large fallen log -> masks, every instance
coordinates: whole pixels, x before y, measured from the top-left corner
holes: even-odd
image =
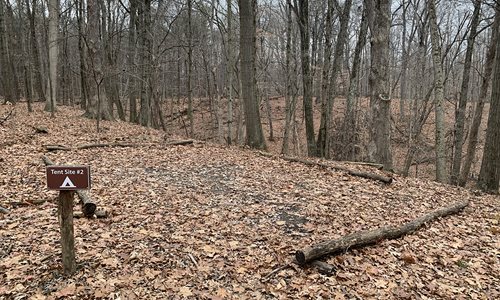
[[[329,240],[304,249],[296,251],[295,256],[296,260],[299,265],[304,265],[326,255],[347,251],[348,249],[357,248],[373,244],[385,239],[395,239],[411,233],[415,231],[426,223],[445,216],[458,213],[468,205],[468,201],[459,201],[450,206],[437,210],[397,227],[391,226],[387,226],[372,230],[356,232],[334,240]]]
[[[374,173],[359,171],[351,169],[346,167],[340,166],[335,166],[319,162],[316,162],[300,158],[285,156],[281,156],[279,157],[287,161],[301,163],[310,166],[315,166],[320,167],[324,169],[332,169],[342,171],[347,173],[350,175],[363,178],[380,181],[384,183],[388,184],[392,183],[393,178],[391,177]],[[260,151],[259,153],[264,156],[268,157],[272,157],[274,155]]]
[[[0,207],[0,213],[8,214],[9,212],[9,210],[8,209],[1,206]]]
[[[87,217],[89,217],[93,216],[95,211],[96,211],[97,206],[96,205],[85,192],[81,190],[77,190],[76,192],[81,201],[82,209],[83,214]],[[42,156],[42,160],[43,160],[46,166],[54,165],[54,164],[48,157],[44,156]]]

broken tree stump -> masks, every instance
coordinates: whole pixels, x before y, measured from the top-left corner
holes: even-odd
[[[430,213],[397,227],[391,226],[387,226],[372,230],[356,232],[345,236],[335,240],[329,240],[304,249],[296,251],[295,256],[296,260],[299,265],[304,265],[326,255],[338,253],[353,248],[358,248],[373,244],[386,239],[395,239],[411,233],[415,231],[426,223],[448,215],[455,214],[461,211],[468,205],[469,201],[461,201],[455,203],[450,206],[436,210]]]
[[[85,192],[81,190],[77,190],[76,193],[80,199],[81,200],[82,210],[83,214],[87,217],[89,217],[93,216],[93,215],[96,210],[97,206],[92,200]],[[43,160],[46,166],[54,165],[54,164],[48,157],[44,156],[42,156],[42,160]]]

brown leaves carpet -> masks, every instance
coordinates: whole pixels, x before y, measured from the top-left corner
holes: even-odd
[[[190,146],[166,146],[164,133],[123,122],[102,122],[103,132],[97,135],[94,121],[82,118],[80,110],[62,107],[54,120],[37,105],[37,112],[28,115],[24,107],[18,106],[9,120],[0,126],[0,205],[11,210],[8,214],[0,214],[0,299],[356,299],[500,299],[500,248],[499,235],[500,205],[498,196],[477,196],[465,189],[397,176],[391,185],[353,177],[341,172],[329,171],[261,156],[249,150],[198,142]],[[57,164],[91,165],[93,183],[90,194],[100,207],[106,207],[112,214],[106,219],[74,219],[78,272],[71,278],[62,277],[56,200],[57,192],[46,190],[44,166],[40,155],[46,155]],[[324,259],[337,268],[333,276],[322,275],[312,267],[303,269],[294,264],[263,280],[271,271],[292,261],[294,251],[323,240],[335,238],[359,230],[399,224],[463,198],[472,200],[464,212],[429,224],[415,234]],[[43,145],[58,144],[72,147],[95,142],[118,142],[135,143],[137,147],[109,148],[48,152]],[[48,134],[35,134],[35,126],[47,126]],[[6,115],[13,106],[0,106],[0,117]]]

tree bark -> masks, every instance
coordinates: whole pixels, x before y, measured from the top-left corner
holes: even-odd
[[[450,179],[451,184],[457,185],[459,180],[462,157],[462,153],[464,137],[465,117],[465,111],[467,106],[471,68],[472,57],[477,29],[480,19],[480,11],[482,0],[476,0],[474,3],[474,10],[470,27],[469,35],[467,41],[467,45],[465,58],[460,96],[455,118],[455,136],[453,148],[454,152],[451,174]]]
[[[36,13],[36,8],[37,2],[36,0],[32,0],[32,8],[30,11],[30,5],[29,0],[26,0],[27,12],[29,20],[32,58],[34,69],[36,83],[35,86],[38,96],[39,100],[45,102],[46,100],[45,92],[43,86],[42,74],[42,70],[40,60],[38,41],[36,37],[35,19]]]
[[[304,249],[296,251],[295,255],[298,265],[304,265],[326,255],[333,254],[346,251],[350,249],[363,247],[369,245],[374,244],[386,239],[395,239],[414,232],[425,224],[439,218],[458,213],[468,205],[468,201],[459,201],[447,207],[437,210],[397,227],[393,226],[387,226],[372,230],[356,232],[335,240],[329,240]]]
[[[390,107],[391,103],[389,81],[389,38],[391,22],[391,0],[367,0],[368,16],[371,33],[371,62],[369,82],[371,90],[370,101],[371,120],[370,139],[368,147],[368,156],[370,161],[382,164],[386,170],[392,170],[391,135]]]
[[[446,163],[445,134],[444,111],[444,93],[443,70],[441,56],[441,48],[439,36],[439,29],[437,23],[435,0],[428,0],[428,8],[430,27],[432,50],[432,57],[434,69],[434,80],[435,124],[435,144],[436,166],[436,180],[443,183],[446,182]]]
[[[312,99],[312,75],[310,63],[311,59],[310,57],[309,8],[309,1],[307,0],[295,0],[294,10],[298,20],[300,35],[300,42],[301,62],[303,89],[303,106],[305,122],[308,156],[316,156],[317,154],[314,126],[314,118],[313,111],[314,111]]]
[[[348,36],[348,28],[352,3],[352,0],[346,0],[344,4],[343,10],[340,16],[340,29],[337,38],[332,68],[332,73],[327,87],[328,91],[324,100],[325,105],[323,106],[317,143],[317,153],[319,157],[325,157],[329,158],[330,147],[329,146],[331,119],[334,101],[336,94],[336,89],[338,74],[341,69],[341,65],[344,58],[345,43],[346,43]]]
[[[261,123],[260,114],[256,91],[256,67],[255,63],[256,51],[255,13],[256,5],[256,0],[239,0],[240,14],[240,64],[242,87],[242,92],[244,107],[246,130],[246,144],[252,148],[261,149],[265,149],[266,146]]]
[[[481,190],[488,192],[497,194],[499,192],[500,176],[500,39],[497,37],[496,46],[495,65],[494,67],[492,85],[492,91],[490,103],[490,107],[487,125],[485,145],[482,160],[480,172],[477,185]]]
[[[48,48],[49,56],[49,97],[46,102],[45,111],[50,111],[53,117],[56,110],[57,88],[57,74],[58,52],[58,32],[59,10],[59,0],[49,0],[48,4],[49,14],[49,25],[48,36],[49,50]]]
[[[469,134],[469,139],[466,153],[460,177],[459,184],[461,186],[465,186],[469,175],[473,159],[474,159],[478,142],[479,129],[482,121],[483,111],[487,96],[494,64],[495,64],[496,46],[499,32],[500,20],[500,2],[497,1],[495,17],[492,27],[492,31],[484,66],[484,75],[483,73],[479,97],[474,111],[474,115]]]

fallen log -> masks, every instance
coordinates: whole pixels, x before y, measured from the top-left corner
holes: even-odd
[[[58,144],[56,145],[45,145],[45,149],[48,151],[69,151],[72,149],[63,145],[58,145]]]
[[[89,144],[77,146],[76,150],[77,149],[79,150],[95,148],[114,147],[133,147],[137,146],[135,144],[127,143],[97,143],[95,144]]]
[[[388,176],[372,173],[354,170],[346,167],[339,166],[335,166],[319,162],[316,162],[300,158],[285,156],[281,156],[279,157],[287,161],[301,163],[310,166],[316,166],[320,167],[324,169],[332,169],[342,171],[347,173],[350,175],[363,178],[380,181],[384,183],[388,184],[392,183],[393,178]],[[260,151],[259,154],[268,157],[272,157],[274,155]]]
[[[335,240],[329,240],[304,249],[296,251],[295,256],[296,260],[299,265],[304,265],[326,255],[342,252],[352,248],[358,248],[373,244],[385,239],[395,239],[411,233],[415,231],[426,223],[449,215],[458,213],[468,205],[469,201],[459,201],[447,207],[436,210],[430,213],[397,227],[391,226],[387,226],[372,230],[356,232]]]
[[[8,214],[10,211],[8,209],[1,206],[0,207],[0,213]]]
[[[172,141],[166,143],[167,146],[182,145],[189,145],[194,143],[194,140],[190,139],[186,140]]]
[[[81,201],[80,201],[82,205],[82,210],[83,214],[87,217],[89,217],[93,216],[94,212],[95,212],[97,207],[96,205],[85,192],[81,190],[77,190],[76,192]],[[55,165],[54,164],[50,159],[45,156],[42,156],[42,159],[47,166],[51,165]]]

